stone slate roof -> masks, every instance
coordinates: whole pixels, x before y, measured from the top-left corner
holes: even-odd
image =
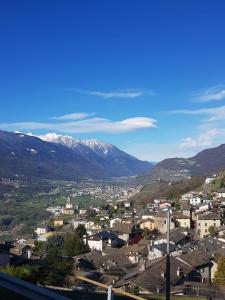
[[[188,265],[193,268],[196,268],[204,265],[210,263],[212,256],[210,252],[202,251],[191,251],[191,252],[181,255],[176,258],[181,261],[182,261]]]
[[[176,244],[177,244],[186,238],[187,236],[188,235],[184,234],[184,229],[179,227],[177,227],[171,230],[170,231],[170,241]],[[161,236],[163,237],[160,237],[160,239],[168,237],[166,233]]]
[[[167,244],[165,243],[159,243],[161,244],[156,245],[158,244],[154,244],[154,248],[158,249],[159,250],[164,253],[168,252],[167,251]],[[176,246],[174,244],[170,243],[170,252],[173,252],[177,250]]]
[[[126,285],[130,283],[150,292],[156,293],[157,287],[162,292],[165,288],[165,276],[162,275],[166,273],[166,256],[157,260],[150,265],[146,270],[142,272],[138,271],[132,273],[124,276],[121,280],[116,283],[116,286],[119,287]],[[192,270],[192,268],[183,263],[179,261],[174,257],[171,257],[171,285],[173,286],[177,284],[184,276],[189,274]],[[182,271],[180,276],[177,276],[177,271],[178,267]]]
[[[113,227],[112,228],[113,231],[119,234],[127,234],[131,233],[134,226],[134,224],[133,223],[129,224],[125,223],[114,223]]]
[[[198,219],[201,220],[220,220],[220,216],[218,214],[210,212],[207,211],[207,212],[202,213],[198,215]]]

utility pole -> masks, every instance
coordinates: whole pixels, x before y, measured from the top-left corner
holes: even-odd
[[[114,286],[110,285],[108,287],[108,293],[107,300],[113,300],[114,296],[113,298],[112,287]]]
[[[167,214],[167,247],[166,264],[166,300],[170,300],[170,210],[168,207]]]

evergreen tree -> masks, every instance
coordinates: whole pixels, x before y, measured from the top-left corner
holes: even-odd
[[[82,238],[84,237],[82,236],[86,234],[86,228],[83,226],[85,225],[79,224],[77,228],[76,227],[76,231],[81,239]]]
[[[216,272],[215,273],[213,281],[216,285],[217,284],[225,285],[225,256],[221,256],[219,259]]]
[[[80,237],[77,231],[67,235],[65,239],[64,247],[64,251],[67,256],[71,257],[82,254],[87,252],[88,250],[87,246],[85,245],[83,241]]]

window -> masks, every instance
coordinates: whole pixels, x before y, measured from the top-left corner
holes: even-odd
[[[166,220],[164,220],[164,224],[166,224]]]
[[[207,233],[207,229],[205,229],[205,233]]]
[[[205,227],[207,227],[207,223],[205,223]]]

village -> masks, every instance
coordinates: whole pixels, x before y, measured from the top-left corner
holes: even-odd
[[[0,262],[1,266],[5,266],[10,263],[17,266],[41,260],[42,254],[37,255],[37,245],[42,245],[59,236],[64,237],[78,229],[82,231],[81,239],[86,251],[73,256],[73,275],[68,286],[72,289],[88,288],[76,276],[92,279],[137,294],[148,295],[165,293],[166,259],[166,239],[168,216],[169,211],[170,235],[170,242],[169,247],[171,263],[171,293],[175,295],[202,295],[209,298],[216,293],[225,298],[224,290],[214,285],[217,279],[216,274],[220,257],[225,255],[225,189],[221,187],[209,194],[208,187],[216,179],[217,175],[213,177],[206,178],[202,187],[197,191],[192,191],[182,194],[178,200],[154,199],[153,203],[148,203],[144,209],[140,210],[136,208],[131,198],[137,189],[124,192],[122,198],[108,199],[101,207],[95,206],[85,208],[74,205],[72,200],[75,195],[68,197],[63,206],[51,206],[46,209],[52,216],[37,226],[32,239],[19,238],[11,242],[1,243]],[[94,192],[100,192],[99,186]],[[88,192],[93,192],[89,188]]]

